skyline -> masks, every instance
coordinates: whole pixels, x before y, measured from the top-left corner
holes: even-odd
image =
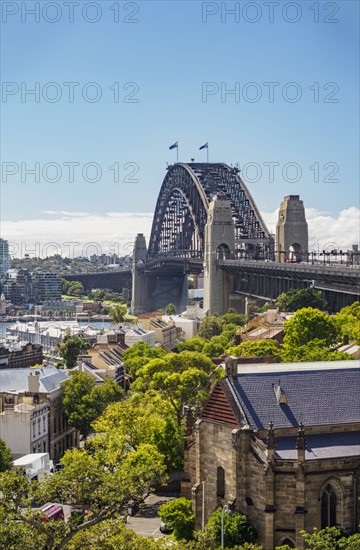
[[[127,213],[152,215],[168,163],[175,163],[177,151],[180,161],[206,161],[207,151],[211,162],[239,163],[242,175],[260,211],[271,220],[283,197],[290,194],[298,194],[320,223],[319,231],[310,229],[310,240],[328,242],[333,240],[332,228],[338,228],[337,241],[351,245],[358,241],[359,231],[355,221],[354,209],[359,207],[359,108],[357,100],[359,88],[358,63],[359,59],[358,4],[350,1],[332,3],[334,9],[330,11],[327,2],[292,2],[290,8],[283,3],[271,13],[267,2],[250,2],[246,11],[242,2],[109,2],[105,0],[71,14],[63,1],[51,3],[53,7],[32,15],[23,10],[37,3],[6,2],[19,10],[14,14],[8,6],[2,13],[2,138],[1,231],[3,238],[36,242],[49,232],[58,224],[57,241],[62,234],[61,215],[46,213],[64,211],[86,213],[70,224],[73,228],[72,240],[79,240],[77,232],[92,234],[93,218],[108,226],[111,237],[115,230],[107,221],[110,213],[117,213],[119,219],[116,240],[126,241],[128,222],[119,222]],[[176,140],[179,144],[178,151],[168,150]],[[210,150],[199,151],[199,147],[207,142]],[[327,220],[327,235],[322,226],[324,215]],[[353,216],[350,220],[343,220],[348,210]]]

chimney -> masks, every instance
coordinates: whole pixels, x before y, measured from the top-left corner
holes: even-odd
[[[238,376],[238,361],[237,357],[231,356],[229,356],[225,358],[225,368],[226,376],[228,377],[232,377],[233,380],[236,381]]]
[[[300,462],[304,462],[305,460],[305,453],[307,445],[306,446],[306,441],[304,427],[302,423],[301,422],[299,428],[297,438],[296,445],[298,456],[298,461]]]
[[[35,393],[39,393],[40,389],[40,374],[38,370],[34,373],[30,372],[28,376],[28,391],[34,394]]]
[[[265,315],[265,320],[270,324],[272,324],[276,318],[278,313],[278,308],[275,306],[269,306],[269,307]]]

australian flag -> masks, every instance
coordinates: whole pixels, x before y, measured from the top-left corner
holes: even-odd
[[[200,150],[209,148],[208,147],[208,142],[207,142],[198,149]]]
[[[169,147],[170,151],[171,150],[175,148],[178,148],[178,141],[175,142],[175,143],[170,146]]]

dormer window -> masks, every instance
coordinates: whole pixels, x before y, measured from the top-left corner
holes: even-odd
[[[273,386],[277,402],[278,405],[285,404],[287,404],[287,400],[286,395],[279,382],[278,384],[274,384]]]

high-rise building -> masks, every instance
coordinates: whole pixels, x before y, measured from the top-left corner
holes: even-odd
[[[8,241],[5,240],[0,238],[0,274],[6,273],[9,268],[10,270],[10,261],[9,248]]]
[[[61,279],[59,275],[51,273],[37,273],[32,276],[34,292],[36,299],[37,303],[41,302],[57,300],[61,300]]]

